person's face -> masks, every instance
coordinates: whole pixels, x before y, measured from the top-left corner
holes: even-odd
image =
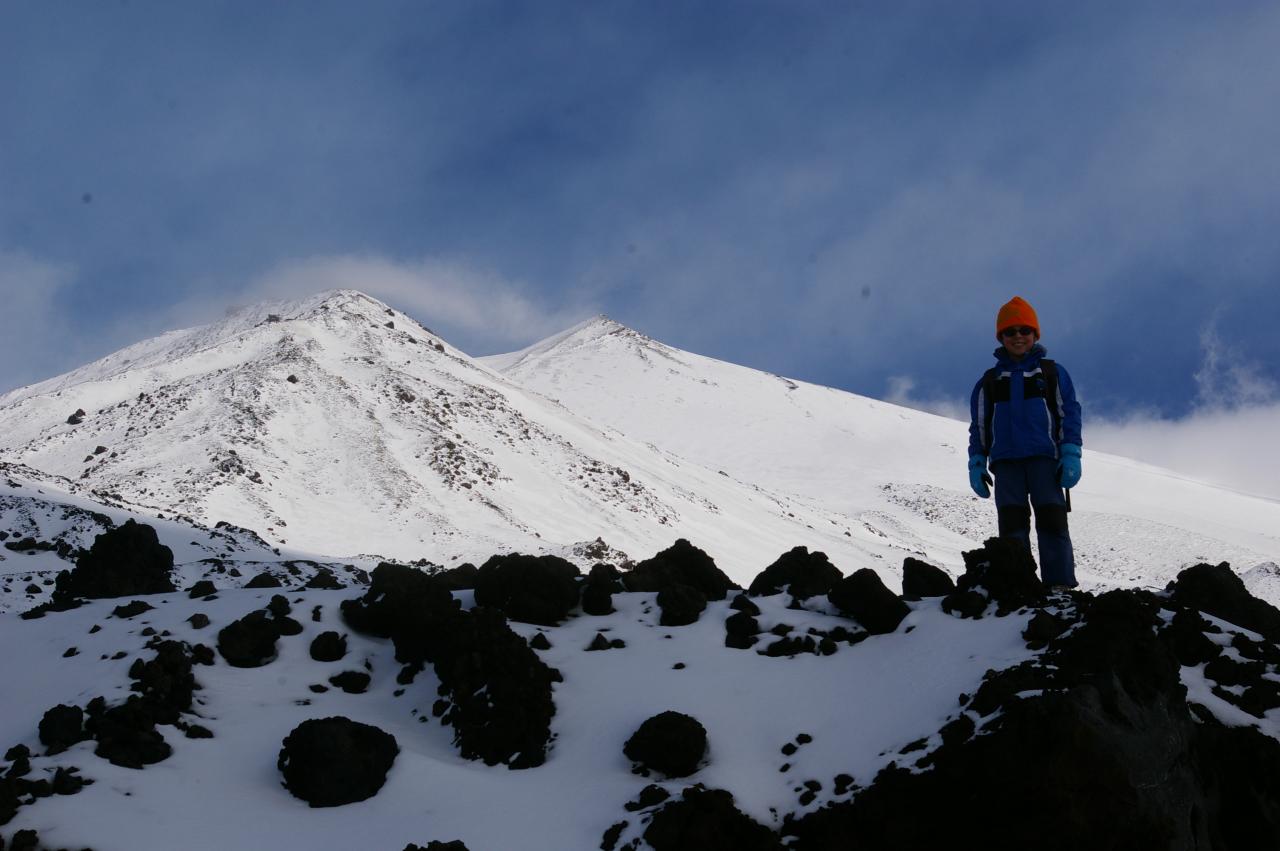
[[[1015,326],[1001,330],[1001,339],[1004,347],[1014,359],[1019,359],[1025,355],[1036,342],[1037,337],[1034,329],[1028,326]]]

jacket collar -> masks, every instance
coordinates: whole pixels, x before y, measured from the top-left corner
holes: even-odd
[[[1040,343],[1036,343],[1019,362],[1014,360],[1003,346],[997,347],[993,353],[1001,367],[1011,370],[1027,371],[1036,368],[1041,358],[1047,354],[1047,350]]]

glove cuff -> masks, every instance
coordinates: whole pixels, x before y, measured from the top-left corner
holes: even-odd
[[[1080,445],[1069,443],[1063,443],[1060,447],[1060,454],[1064,456],[1071,456],[1076,458],[1080,458],[1082,454],[1082,449]]]
[[[979,454],[970,456],[969,463],[969,470],[976,470],[980,469],[985,471],[987,468],[987,456]]]

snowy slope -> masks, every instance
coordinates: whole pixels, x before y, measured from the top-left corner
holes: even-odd
[[[959,554],[994,533],[994,506],[973,496],[967,487],[967,424],[829,388],[796,381],[674,349],[602,316],[518,352],[480,359],[528,388],[542,393],[585,418],[759,486],[791,494],[888,535],[894,542],[923,551],[953,570],[960,566]],[[1161,587],[1184,565],[1201,561],[1229,561],[1240,573],[1280,561],[1280,502],[1239,494],[1141,463],[1086,450],[1083,481],[1073,492],[1072,526],[1080,577],[1087,586],[1142,585]],[[1274,601],[1278,598],[1261,571],[1254,575],[1258,591]],[[975,376],[985,366],[975,357]]]
[[[632,774],[620,745],[647,716],[673,708],[696,716],[710,730],[710,764],[691,780],[733,791],[741,809],[775,828],[782,814],[813,809],[832,797],[831,776],[850,771],[864,785],[909,742],[934,732],[990,667],[1001,668],[1030,656],[1018,634],[1027,617],[963,621],[942,615],[935,599],[910,616],[911,633],[878,637],[829,657],[768,658],[722,647],[727,603],[716,603],[695,626],[659,628],[652,594],[624,595],[610,618],[582,617],[546,631],[554,647],[542,657],[566,676],[556,690],[555,748],[546,766],[520,772],[463,760],[451,744],[451,730],[428,716],[438,680],[428,671],[406,690],[396,684],[397,666],[389,643],[352,634],[347,658],[337,664],[312,661],[306,648],[320,631],[343,628],[336,607],[353,592],[304,591],[287,594],[306,631],[281,641],[281,656],[265,668],[197,667],[200,721],[216,738],[192,741],[167,728],[174,757],[141,771],[113,766],[93,755],[92,741],[32,762],[37,772],[72,764],[98,781],[75,796],[55,796],[23,809],[3,833],[34,827],[50,847],[229,849],[400,849],[410,842],[462,839],[472,851],[592,849],[649,780]],[[34,742],[40,713],[57,704],[83,704],[98,694],[113,702],[128,695],[128,669],[135,658],[149,658],[142,629],[169,630],[179,641],[213,643],[217,628],[268,602],[272,591],[223,591],[215,601],[188,601],[183,594],[145,598],[157,608],[129,620],[109,615],[120,600],[95,601],[80,609],[29,622],[0,617],[0,642],[25,644],[29,653],[0,658],[0,677],[19,679],[26,687],[7,699],[0,721],[0,743]],[[282,740],[302,719],[336,715],[379,726],[395,736],[402,750],[383,790],[371,801],[313,811],[282,788],[274,762]],[[782,596],[765,600],[764,623],[831,626],[837,618],[785,609]],[[374,680],[365,694],[310,690],[342,670],[363,669],[367,661]],[[800,779],[825,778],[826,794],[802,808],[794,790]],[[626,649],[590,653],[583,651],[600,628],[626,641]],[[801,732],[815,740],[790,759],[779,752]],[[214,625],[198,630],[185,621],[194,610],[208,615]],[[539,628],[512,623],[518,632],[531,638]],[[676,792],[686,784],[678,780],[663,784]],[[78,655],[60,658],[73,645]],[[318,605],[321,621],[309,619]]]
[[[176,515],[207,527],[223,522],[252,529],[273,546],[332,560],[368,555],[451,564],[509,550],[565,552],[597,538],[635,558],[647,557],[682,536],[709,550],[734,577],[749,577],[797,543],[823,550],[850,567],[874,562],[891,575],[906,551],[925,553],[919,542],[905,540],[796,497],[772,492],[589,422],[454,350],[417,322],[360,293],[339,290],[298,302],[261,305],[202,328],[176,332],[143,342],[66,375],[0,397],[0,459],[72,483],[80,495],[154,515]]]

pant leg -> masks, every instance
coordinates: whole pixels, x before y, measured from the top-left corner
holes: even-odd
[[[994,482],[994,496],[997,509],[999,536],[1020,541],[1030,554],[1030,535],[1031,510],[1029,506],[1029,483],[1024,459],[994,462],[991,466]]]
[[[1073,546],[1070,537],[1065,496],[1057,480],[1057,463],[1055,459],[1043,457],[1028,459],[1027,474],[1029,498],[1034,511],[1042,580],[1047,585],[1076,586]]]

